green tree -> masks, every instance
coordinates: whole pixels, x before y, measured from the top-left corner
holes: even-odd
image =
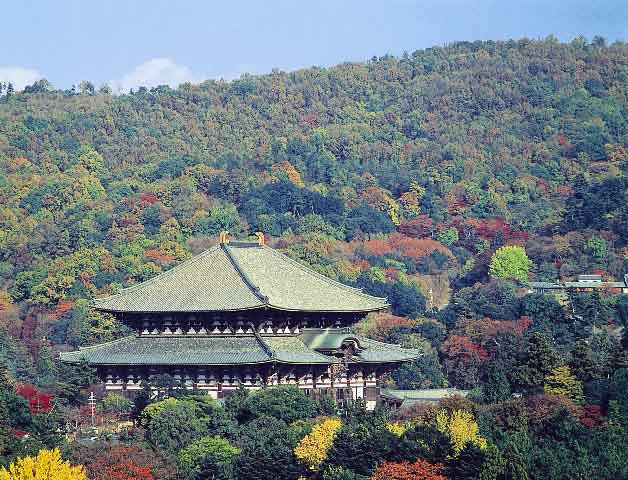
[[[300,468],[294,453],[296,442],[291,438],[287,424],[283,421],[272,417],[260,417],[243,426],[238,443],[241,452],[236,461],[235,467],[237,478],[251,480],[266,480],[270,479],[283,480],[296,480],[300,474]]]
[[[178,456],[179,464],[185,478],[192,480],[229,480],[235,477],[233,468],[235,460],[240,453],[240,450],[232,445],[226,440],[222,438],[208,436],[200,439],[194,442],[179,452]]]
[[[505,460],[498,448],[490,443],[485,451],[485,460],[480,469],[479,480],[502,480],[505,468]]]
[[[392,376],[399,388],[406,389],[439,388],[446,386],[446,381],[436,354],[432,352],[423,355],[416,360],[404,364],[393,372]]]
[[[147,428],[147,437],[156,447],[176,452],[202,437],[210,435],[231,435],[234,431],[234,426],[227,413],[212,399],[206,396],[189,397],[167,399],[161,402],[161,405],[149,405],[145,411],[149,409],[154,412],[149,415],[150,419]]]
[[[113,393],[109,393],[104,397],[99,406],[102,411],[110,413],[114,413],[119,415],[131,412],[133,406],[133,402],[129,399],[119,394]]]
[[[507,245],[496,250],[491,259],[489,267],[489,273],[491,277],[516,280],[523,283],[527,282],[530,269],[534,263],[528,257],[523,247],[514,245]]]
[[[84,360],[76,364],[62,363],[58,364],[56,391],[58,396],[67,400],[72,406],[86,399],[85,391],[87,387],[97,382],[98,379],[96,370],[88,365]]]
[[[601,370],[596,361],[590,344],[587,340],[579,340],[575,345],[571,353],[571,358],[569,363],[569,367],[578,380],[585,383],[597,378],[600,378]]]
[[[541,333],[535,332],[528,339],[526,348],[521,360],[512,375],[514,382],[519,386],[528,389],[534,389],[542,386],[546,376],[555,368],[560,365],[560,357],[553,347],[548,337]]]
[[[333,445],[328,452],[326,464],[345,468],[361,475],[370,475],[379,463],[389,456],[394,446],[398,441],[398,437],[389,431],[386,427],[386,423],[382,418],[375,416],[370,417],[363,416],[360,412],[356,412],[357,416],[348,419],[336,436]]]
[[[442,243],[448,246],[451,246],[459,240],[459,234],[457,229],[453,227],[447,229],[442,231],[438,234],[437,239]]]
[[[486,369],[484,381],[481,386],[482,390],[482,399],[487,403],[497,403],[511,398],[512,392],[505,365],[500,362],[490,362]]]
[[[457,457],[449,457],[445,465],[445,470],[447,474],[447,478],[454,480],[476,480],[480,478],[482,466],[486,459],[486,455],[485,450],[481,449],[475,445],[467,444]]]
[[[243,416],[249,419],[258,418],[264,416],[270,416],[282,420],[287,423],[291,423],[297,420],[314,417],[317,412],[317,406],[315,402],[300,389],[295,386],[279,386],[275,388],[264,389],[251,393],[244,401],[241,408]]]
[[[105,163],[103,158],[96,150],[89,146],[85,146],[87,147],[83,147],[82,151],[78,159],[78,163],[82,166],[89,172],[93,174],[100,174],[102,175],[105,169]]]
[[[609,416],[613,419],[625,425],[628,425],[628,368],[623,368],[616,371],[611,378],[609,388]]]
[[[47,385],[54,381],[56,377],[56,367],[53,358],[53,354],[48,341],[44,339],[40,348],[37,360],[37,365],[36,365],[39,377],[39,383],[42,385]]]

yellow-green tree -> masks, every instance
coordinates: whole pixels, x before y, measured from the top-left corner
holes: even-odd
[[[450,438],[452,445],[454,456],[458,456],[468,443],[472,444],[482,449],[486,448],[488,442],[480,435],[478,425],[471,413],[463,410],[454,410],[451,414],[446,410],[442,410],[437,414],[436,421],[436,428]]]
[[[581,404],[584,402],[582,382],[575,377],[568,366],[560,366],[551,371],[545,378],[544,391],[549,394],[566,396],[577,404]]]
[[[408,425],[404,423],[400,422],[390,422],[386,424],[386,426],[387,430],[399,437],[400,437],[404,434],[408,427]]]
[[[10,465],[8,470],[3,467],[0,471],[0,480],[86,480],[86,475],[83,466],[73,466],[63,460],[58,449],[52,450],[40,450],[36,457],[28,456],[19,459]]]
[[[492,257],[489,266],[489,272],[490,276],[495,278],[512,279],[527,283],[529,270],[532,265],[532,261],[528,258],[524,248],[516,245],[507,245],[498,249]]]
[[[337,418],[328,418],[313,427],[312,432],[304,437],[299,443],[295,449],[295,456],[302,462],[312,471],[316,471],[326,459],[329,448],[332,446],[335,436],[342,426],[342,421]]]

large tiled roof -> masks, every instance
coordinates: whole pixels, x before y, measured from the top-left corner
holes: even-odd
[[[215,246],[195,257],[147,281],[125,289],[113,296],[95,300],[95,307],[100,310],[115,312],[181,312],[232,311],[266,307],[284,310],[316,312],[361,312],[382,310],[388,306],[386,299],[370,296],[357,289],[339,283],[312,270],[268,247],[249,242],[232,242],[232,244]]]
[[[314,364],[328,364],[340,361],[334,357],[324,355],[309,346],[298,336],[193,336],[189,335],[153,336],[130,336],[115,341],[88,347],[84,347],[77,351],[60,353],[61,360],[70,363],[85,361],[92,365],[237,365],[267,363]],[[361,348],[351,360],[357,363],[392,363],[412,360],[421,355],[421,351],[408,349],[359,337],[352,338],[358,338]]]
[[[84,360],[93,365],[217,365],[265,363],[272,360],[271,355],[255,337],[251,336],[212,337],[172,336],[168,337],[130,336],[111,342],[84,348],[74,352],[60,353],[61,360],[67,362],[78,362]]]

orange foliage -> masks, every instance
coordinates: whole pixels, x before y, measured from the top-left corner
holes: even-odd
[[[86,465],[90,479],[95,480],[155,480],[153,469],[148,456],[134,447],[114,446],[106,451],[106,454],[99,455]]]
[[[392,462],[385,462],[379,466],[370,478],[370,480],[446,480],[446,477],[440,474],[440,470],[443,468],[443,464],[433,464],[421,459],[419,459],[413,463],[407,462],[394,463]]]
[[[158,249],[148,249],[143,253],[146,257],[151,259],[160,263],[167,263],[172,262],[175,258],[174,256],[166,254],[162,250]]]
[[[376,240],[371,240],[364,242],[364,251],[368,254],[374,256],[382,256],[389,253],[393,250],[391,246],[384,240],[380,240],[374,239]]]
[[[76,302],[72,300],[60,300],[55,309],[53,313],[53,315],[57,318],[58,318],[64,315],[69,311],[72,309]]]
[[[391,197],[386,191],[381,188],[373,186],[368,186],[360,196],[360,199],[365,202],[370,206],[376,209],[381,211],[385,211],[388,205],[389,201]]]
[[[379,313],[370,317],[364,325],[362,333],[366,336],[383,342],[393,329],[397,327],[412,327],[415,323],[408,318],[385,313]]]
[[[433,252],[438,251],[446,255],[451,257],[452,255],[449,249],[439,242],[431,239],[419,239],[407,237],[398,233],[393,233],[389,239],[389,243],[396,249],[400,250],[404,256],[412,258],[419,258],[431,255]]]
[[[272,165],[271,169],[273,174],[282,173],[286,175],[290,182],[299,187],[304,187],[304,183],[299,172],[296,169],[290,162],[286,161]]]
[[[529,237],[529,233],[513,229],[511,225],[502,218],[492,218],[490,219],[467,219],[461,224],[457,225],[461,238],[467,238],[474,234],[479,237],[490,241],[494,239],[499,232],[505,243],[520,245],[524,243]]]
[[[364,260],[357,260],[353,262],[352,262],[354,267],[360,270],[361,271],[365,271],[372,267],[371,266],[368,261]]]

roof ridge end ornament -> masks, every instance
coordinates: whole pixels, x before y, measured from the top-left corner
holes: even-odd
[[[255,232],[256,237],[257,237],[259,247],[260,246],[264,246],[265,244],[265,236],[263,232],[259,231],[257,232]]]
[[[219,242],[221,245],[225,245],[229,244],[230,239],[229,236],[229,232],[225,230],[224,230],[220,232],[219,237]]]

